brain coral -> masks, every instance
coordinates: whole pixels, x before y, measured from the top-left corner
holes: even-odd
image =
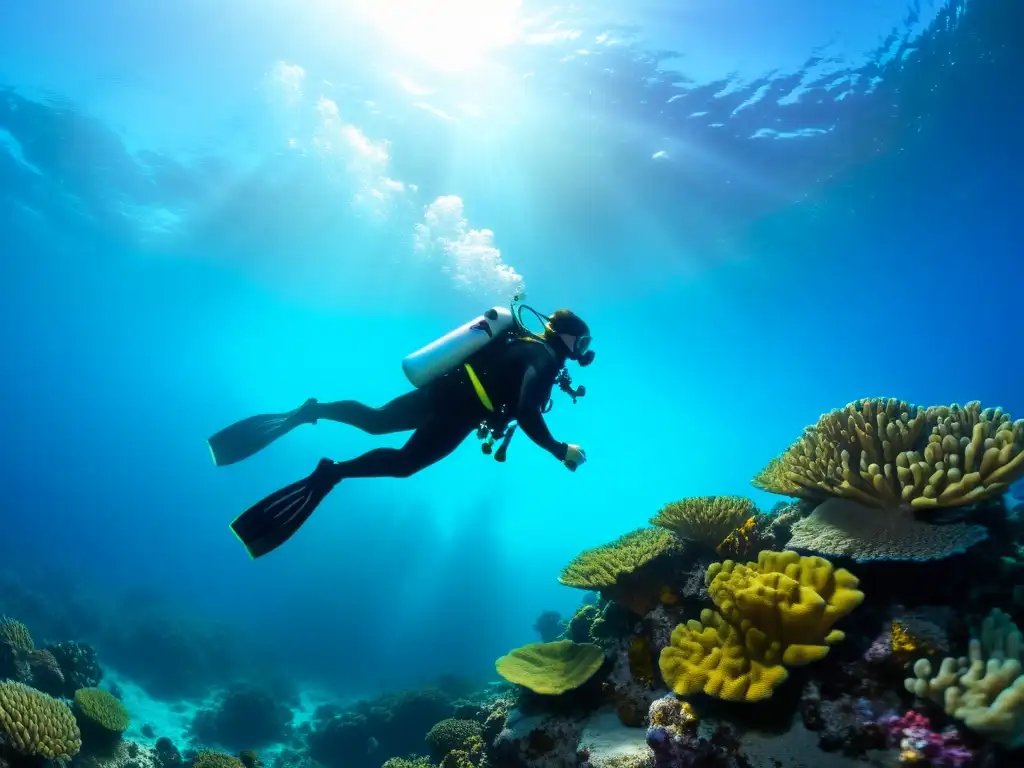
[[[827,556],[847,556],[859,562],[873,561],[924,561],[943,558],[963,552],[988,537],[987,529],[982,526],[959,523],[936,525],[916,520],[911,511],[887,510],[865,506],[848,499],[832,498],[819,505],[810,516],[794,524],[787,547],[807,550]]]
[[[557,695],[579,687],[588,681],[601,667],[606,659],[602,647],[588,643],[576,643],[566,640],[547,643],[534,643],[517,648],[497,660],[496,669],[503,678],[540,694]]]
[[[1013,421],[999,408],[982,410],[979,402],[922,408],[896,399],[867,398],[821,416],[784,454],[771,462],[753,481],[754,485],[770,492],[815,499],[840,496],[871,506],[887,508],[898,506],[921,508],[960,506],[1002,494],[1014,480],[1024,476],[1024,420]]]
[[[0,724],[9,742],[18,752],[31,757],[39,757],[51,760],[70,760],[81,748],[80,732],[72,711],[66,704],[39,691],[18,682],[5,681],[0,683]]]
[[[693,541],[712,549],[718,547],[730,534],[758,512],[755,504],[747,498],[735,496],[703,496],[688,498],[667,504],[649,521],[654,525],[663,527],[671,531],[680,538]]]

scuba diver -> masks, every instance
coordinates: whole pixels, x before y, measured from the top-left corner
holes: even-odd
[[[594,361],[589,327],[579,316],[563,308],[546,317],[524,304],[515,312],[497,306],[402,360],[404,372],[415,388],[378,408],[350,400],[321,403],[313,397],[291,412],[249,417],[214,434],[207,442],[217,467],[245,460],[301,424],[315,424],[322,419],[350,425],[372,435],[414,431],[402,448],[376,448],[350,460],[337,462],[324,457],[310,475],[277,491],[245,511],[230,526],[254,560],[273,551],[293,535],[342,479],[377,477],[406,478],[447,457],[476,429],[478,437],[488,438],[483,451],[488,454],[495,438],[505,438],[494,458],[502,462],[516,423],[531,440],[573,471],[587,459],[581,446],[555,441],[544,420],[555,383],[575,400],[586,393],[584,387],[573,389],[565,366],[568,359],[586,367]],[[543,335],[527,331],[520,316],[525,308],[544,321]]]

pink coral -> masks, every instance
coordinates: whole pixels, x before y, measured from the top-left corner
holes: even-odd
[[[886,728],[890,745],[899,747],[901,763],[925,764],[939,768],[964,768],[971,765],[974,759],[974,753],[963,745],[958,731],[953,727],[938,733],[934,731],[928,717],[914,710],[910,710],[901,716],[891,715],[882,718],[879,722]]]

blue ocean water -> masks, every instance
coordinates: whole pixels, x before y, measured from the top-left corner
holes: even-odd
[[[189,675],[212,679],[256,667],[353,697],[406,688],[446,674],[491,679],[495,657],[534,638],[533,621],[544,609],[570,614],[582,597],[556,580],[573,555],[643,524],[667,501],[700,494],[743,494],[768,508],[778,499],[750,487],[750,479],[822,413],[860,397],[888,395],[923,404],[975,401],[1024,415],[1021,303],[1020,135],[1021,7],[1009,0],[813,3],[806,0],[564,5],[524,1],[410,3],[41,1],[4,9],[0,35],[0,294],[4,402],[2,559],[7,607],[51,637],[67,632],[96,644],[107,663],[172,695],[188,692]],[[407,389],[401,358],[522,289],[533,307],[573,307],[594,330],[595,365],[572,374],[589,392],[576,405],[557,393],[548,421],[557,439],[583,445],[590,461],[572,474],[519,434],[504,466],[484,456],[471,436],[450,459],[408,479],[346,480],[290,542],[267,558],[251,562],[228,529],[230,519],[263,496],[307,474],[323,455],[341,460],[404,437],[372,437],[330,422],[301,428],[240,465],[214,468],[204,440],[227,423],[257,413],[289,410],[308,397],[384,402]],[[193,666],[169,680],[148,671],[161,648],[179,645],[185,634]]]

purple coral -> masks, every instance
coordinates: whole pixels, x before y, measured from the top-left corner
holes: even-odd
[[[903,716],[888,715],[881,718],[878,723],[886,728],[890,746],[898,746],[901,751],[900,760],[904,763],[922,763],[939,768],[965,768],[971,765],[974,759],[974,753],[963,745],[960,734],[955,728],[951,727],[939,732],[934,731],[928,717],[914,710],[909,710]]]

